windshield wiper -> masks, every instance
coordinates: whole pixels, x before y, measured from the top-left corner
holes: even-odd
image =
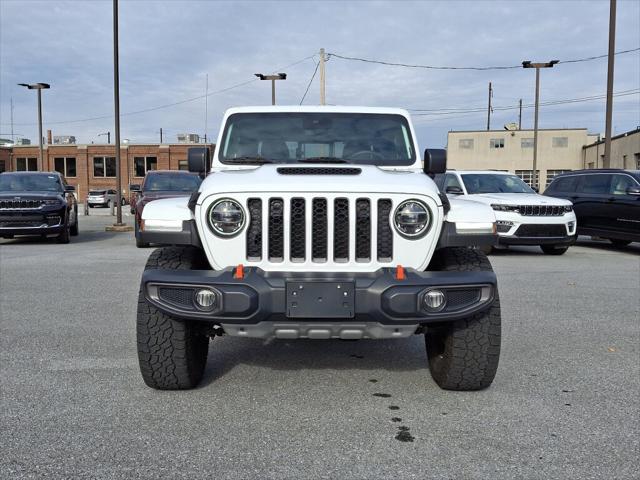
[[[276,163],[271,160],[262,157],[250,156],[244,156],[240,157],[236,157],[231,159],[224,159],[224,163],[231,164],[249,164],[247,165],[255,164],[259,165],[263,164],[267,164]]]
[[[337,163],[335,164],[344,163],[349,163],[348,161],[335,157],[325,156],[320,157],[310,157],[303,159],[298,160],[299,163]]]

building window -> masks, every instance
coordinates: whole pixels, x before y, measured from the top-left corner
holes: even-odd
[[[1,173],[6,171],[6,167],[5,162],[4,160],[0,160],[0,173]]]
[[[496,149],[500,148],[504,148],[504,139],[502,138],[498,139],[490,139],[490,148],[496,148]]]
[[[533,148],[534,146],[534,138],[521,138],[521,148]]]
[[[189,169],[188,164],[188,160],[180,160],[179,163],[179,170],[187,170]]]
[[[115,157],[93,157],[93,177],[116,177],[116,161]]]
[[[54,169],[65,177],[76,177],[76,159],[73,157],[55,157],[54,160]]]
[[[594,162],[588,162],[587,168],[590,169],[594,169],[595,167],[595,166]]]
[[[473,149],[474,147],[474,139],[459,139],[459,149]]]
[[[535,186],[533,183],[533,170],[516,170],[515,173],[520,178],[531,187],[537,187],[537,184],[539,181],[540,170],[536,170],[537,181]]]
[[[558,169],[554,170],[547,170],[546,173],[546,183],[545,188],[548,187],[552,180],[557,176],[564,173],[570,172],[572,170],[565,170]]]
[[[557,148],[567,148],[568,146],[568,137],[553,137],[552,140],[552,147]]]
[[[640,153],[635,153],[634,156],[636,164],[636,169],[640,170]]]
[[[157,170],[157,157],[134,157],[134,168],[135,170],[134,175],[137,177],[144,177],[148,171]]]
[[[37,171],[37,158],[16,158],[16,171]]]

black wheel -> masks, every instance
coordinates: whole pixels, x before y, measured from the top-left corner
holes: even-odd
[[[141,287],[139,294],[137,314],[137,345],[139,364],[142,376],[146,384],[154,389],[171,390],[191,389],[198,385],[202,377],[207,361],[209,337],[205,335],[199,322],[180,321],[160,311],[147,302]],[[185,270],[209,268],[203,252],[193,247],[167,247],[154,250],[147,262],[144,270],[161,268]]]
[[[149,247],[149,243],[145,242],[144,242],[140,239],[140,235],[138,223],[136,218],[134,225],[134,232],[136,247],[139,248],[144,248]]]
[[[94,208],[94,207],[92,204],[88,204],[89,209],[90,208]]]
[[[551,255],[561,255],[565,253],[568,249],[569,247],[564,246],[550,245],[540,245],[541,250],[546,254]]]
[[[70,240],[70,228],[68,215],[68,213],[66,218],[65,219],[65,223],[64,221],[62,232],[56,238],[56,242],[60,244],[68,244]]]
[[[632,242],[629,240],[609,239],[613,246],[620,248],[623,247],[627,246]]]
[[[79,221],[78,216],[77,205],[74,210],[75,214],[75,220],[73,225],[71,226],[70,231],[70,235],[73,236],[77,236],[79,233]]]
[[[441,388],[448,390],[467,391],[484,389],[490,385],[495,377],[499,361],[501,337],[501,318],[499,297],[497,291],[490,309],[455,322],[428,329],[425,339],[430,370],[432,377]],[[436,252],[430,269],[444,271],[492,271],[491,265],[485,254],[474,248],[457,247],[443,249]]]

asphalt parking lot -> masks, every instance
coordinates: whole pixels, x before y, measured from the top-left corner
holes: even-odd
[[[638,478],[640,443],[640,245],[617,250],[601,242],[584,241],[559,257],[545,256],[536,248],[522,248],[490,257],[499,278],[503,312],[503,350],[498,374],[492,387],[482,392],[460,393],[439,390],[428,373],[423,337],[384,341],[263,341],[222,337],[213,340],[203,386],[190,392],[158,392],[145,386],[138,372],[135,344],[135,307],[140,274],[151,249],[135,249],[132,235],[103,231],[113,218],[100,214],[81,218],[81,232],[68,246],[39,240],[0,240],[1,391],[0,478],[320,478],[343,479],[424,478]]]

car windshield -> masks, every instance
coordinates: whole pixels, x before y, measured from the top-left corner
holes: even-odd
[[[93,191],[89,191],[89,195],[93,195],[100,196],[105,194],[106,192],[103,190],[97,191],[99,190],[91,190]]]
[[[201,181],[200,177],[196,175],[182,174],[150,174],[146,179],[144,183],[144,192],[155,191],[164,191],[191,192],[195,191],[199,188]]]
[[[294,163],[300,162],[368,164],[383,166],[412,165],[416,158],[409,126],[405,117],[393,114],[275,112],[271,113],[240,113],[231,115],[227,120],[219,156],[220,162],[231,164]]]
[[[462,178],[467,191],[470,194],[497,193],[522,193],[531,194],[536,193],[521,178],[515,175],[491,174],[461,174]]]
[[[58,175],[36,174],[23,173],[25,174],[18,174],[0,175],[0,191],[5,192],[47,191],[52,192],[60,192],[64,190]]]

